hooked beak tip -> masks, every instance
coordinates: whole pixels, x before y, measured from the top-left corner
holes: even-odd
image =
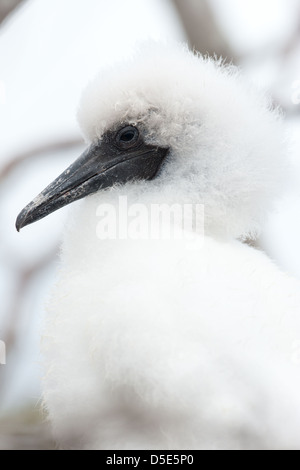
[[[19,231],[23,228],[22,224],[18,221],[18,218],[15,225],[17,232],[21,232]]]
[[[26,216],[24,216],[24,211],[22,211],[17,218],[15,226],[17,231],[17,232],[21,232],[20,231],[23,227],[27,225],[26,222]]]

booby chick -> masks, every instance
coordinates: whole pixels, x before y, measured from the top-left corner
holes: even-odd
[[[247,449],[300,448],[300,378],[299,357],[300,308],[299,283],[280,271],[266,255],[242,243],[243,238],[255,237],[281,189],[286,171],[286,154],[280,117],[267,100],[253,89],[233,66],[225,66],[219,61],[195,55],[184,46],[149,45],[129,60],[101,73],[88,86],[83,95],[79,110],[79,122],[89,145],[87,151],[20,213],[17,222],[17,230],[78,199],[83,199],[73,207],[64,236],[59,277],[51,299],[42,347],[44,362],[43,398],[57,441],[63,448],[94,449]],[[153,204],[204,204],[204,236],[196,228],[189,233],[189,242],[179,236],[169,240],[120,237],[115,240],[99,236],[99,217],[105,204],[118,210],[120,197],[127,196],[128,206],[138,203],[147,209]],[[174,222],[177,235],[187,230]]]

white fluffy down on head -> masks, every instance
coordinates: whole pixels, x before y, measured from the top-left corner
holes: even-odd
[[[203,203],[205,207],[205,228],[207,234],[240,237],[254,236],[259,232],[261,224],[272,205],[275,196],[280,193],[287,170],[282,126],[278,112],[273,110],[267,98],[257,92],[241,75],[238,69],[232,66],[225,66],[219,61],[195,55],[184,46],[163,46],[156,44],[148,44],[130,60],[116,65],[97,76],[84,92],[78,114],[80,125],[88,141],[100,139],[105,131],[128,123],[138,125],[143,122],[145,138],[147,142],[170,147],[170,153],[158,177],[143,187],[143,193],[148,191],[155,201],[174,203]]]

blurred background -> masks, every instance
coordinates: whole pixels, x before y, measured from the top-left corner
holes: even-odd
[[[99,68],[131,53],[135,42],[149,38],[185,41],[198,51],[224,57],[227,61],[240,65],[248,78],[271,94],[275,104],[283,107],[294,172],[294,180],[276,211],[266,222],[258,247],[263,249],[287,272],[300,278],[300,259],[298,245],[300,238],[300,0],[175,0],[47,0],[0,0],[0,240],[0,341],[6,342],[6,365],[0,365],[0,449],[53,449],[54,445],[42,417],[39,384],[40,379],[39,332],[49,291],[54,280],[62,229],[68,208],[62,210],[17,234],[13,225],[19,211],[78,156],[84,147],[76,121],[76,109],[82,89]]]

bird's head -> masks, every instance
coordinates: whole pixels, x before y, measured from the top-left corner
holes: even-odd
[[[89,146],[82,156],[78,159],[21,212],[17,220],[17,230],[74,201],[109,187],[118,187],[130,184],[142,184],[150,190],[162,195],[162,202],[203,203],[205,208],[206,230],[210,233],[225,233],[235,237],[249,236],[257,231],[279,188],[286,168],[281,123],[277,112],[273,111],[267,99],[256,92],[241,76],[239,71],[232,66],[225,66],[219,61],[195,55],[184,46],[161,46],[156,44],[147,46],[130,60],[110,68],[95,78],[84,91],[79,110],[79,121]]]

